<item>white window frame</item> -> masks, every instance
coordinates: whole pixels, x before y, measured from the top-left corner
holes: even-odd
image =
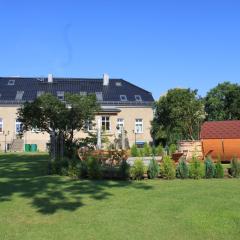
[[[10,79],[9,81],[8,79],[8,86],[14,86],[15,84],[15,80],[14,79]]]
[[[101,127],[103,131],[111,131],[111,123],[110,116],[106,115],[105,116],[101,116]],[[106,129],[107,123],[108,121],[109,123],[109,129]],[[104,117],[105,119],[104,121],[103,121]],[[105,122],[104,126],[103,123],[104,122]],[[107,119],[108,117],[108,120],[105,120]]]
[[[143,133],[144,131],[143,119],[141,118],[136,118],[135,121],[135,133]]]
[[[124,128],[124,118],[118,118],[117,121],[117,129],[118,133],[122,133],[122,129]]]
[[[86,132],[90,132],[94,130],[94,122],[92,121],[87,121],[85,122],[84,131]]]
[[[57,91],[57,97],[60,101],[64,101],[64,91]]]
[[[125,95],[120,95],[120,101],[124,102],[128,101],[127,96]]]
[[[0,117],[0,133],[3,133],[3,118]]]
[[[18,134],[20,133],[22,127],[22,123],[20,121],[16,120],[15,121],[15,133]],[[20,131],[17,130],[17,126],[19,125],[20,129]]]
[[[138,102],[142,102],[142,99],[140,95],[135,95],[135,100]]]

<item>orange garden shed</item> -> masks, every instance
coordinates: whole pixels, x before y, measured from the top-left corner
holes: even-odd
[[[200,138],[202,143],[202,148],[204,156],[210,155],[213,159],[217,159],[219,155],[222,161],[231,161],[232,157],[236,156],[240,159],[240,120],[231,120],[227,121],[209,121],[204,123],[201,128]]]

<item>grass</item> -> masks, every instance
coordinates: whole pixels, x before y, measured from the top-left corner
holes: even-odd
[[[21,240],[49,239],[47,240],[58,239],[64,240],[87,239],[112,239],[116,240],[129,239],[212,239],[240,239],[240,180],[236,179],[208,180],[176,180],[172,181],[152,180],[137,182],[87,181],[75,181],[65,177],[46,175],[47,155],[18,155],[9,154],[0,156],[0,240],[22,239]]]

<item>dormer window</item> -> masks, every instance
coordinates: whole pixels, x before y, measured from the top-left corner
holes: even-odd
[[[15,80],[12,80],[12,79],[8,81],[8,86],[12,86],[15,85]]]
[[[127,101],[127,96],[125,95],[120,95],[120,100],[123,101]]]
[[[96,94],[97,101],[103,101],[103,99],[102,92],[98,92],[94,93]]]
[[[120,82],[116,82],[116,86],[120,87],[121,85],[122,87],[122,83]]]
[[[81,91],[80,92],[81,97],[82,96],[86,96],[87,94],[87,92]]]
[[[140,95],[135,95],[135,100],[139,102],[143,101],[142,100],[142,99]]]
[[[43,96],[42,95],[46,92],[42,91],[37,91],[37,97]]]
[[[58,91],[57,93],[57,97],[60,101],[64,101],[64,91]]]
[[[25,91],[17,91],[16,95],[15,100],[22,100],[22,99],[24,92]]]

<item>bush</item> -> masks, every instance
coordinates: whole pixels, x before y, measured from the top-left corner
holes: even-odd
[[[142,160],[140,159],[136,159],[138,160],[135,160],[134,164],[131,168],[130,170],[130,174],[132,178],[132,179],[141,180],[143,178],[144,172],[144,165]]]
[[[78,177],[81,178],[87,178],[88,174],[88,168],[87,161],[81,161],[76,165]]]
[[[146,143],[145,142],[143,150],[144,154],[144,156],[149,157],[151,154],[151,147]]]
[[[233,157],[232,161],[231,162],[231,172],[232,176],[237,178],[240,177],[240,163],[239,159],[236,158],[238,157]]]
[[[139,155],[137,146],[134,144],[133,146],[132,144],[131,151],[131,156],[134,157],[138,157]]]
[[[210,157],[207,157],[205,160],[205,177],[208,178],[213,178],[215,175],[215,167]]]
[[[189,170],[187,162],[185,158],[180,158],[180,159],[177,166],[176,173],[178,178],[185,179],[189,177]]]
[[[129,179],[130,175],[130,166],[127,162],[126,160],[122,160],[120,164],[119,171],[119,178],[123,180],[125,180]]]
[[[189,165],[189,177],[195,179],[199,179],[204,177],[204,166],[199,159],[195,156],[193,156]]]
[[[66,159],[62,160],[51,160],[48,164],[48,174],[51,175],[55,174],[62,175],[68,175],[66,174],[68,173],[64,174],[64,170],[66,170],[67,173],[68,166],[68,160],[64,160]]]
[[[224,176],[224,171],[223,167],[221,163],[221,162],[220,158],[215,165],[215,178],[223,178]]]
[[[94,157],[90,156],[91,157],[88,157],[87,161],[87,165],[88,177],[91,179],[100,179],[102,175],[101,168],[101,167],[98,160]]]
[[[155,159],[154,158],[150,160],[150,163],[148,167],[147,174],[149,179],[153,179],[158,177],[159,173],[159,165]]]
[[[157,156],[163,156],[164,154],[164,149],[162,145],[160,145],[156,148],[156,152]]]
[[[166,178],[167,179],[174,179],[176,177],[175,164],[173,160],[172,160],[170,156],[166,155],[165,157],[164,155],[161,165],[161,171],[160,169],[162,177]]]
[[[171,144],[169,147],[169,155],[171,155],[176,152],[177,148],[178,147],[174,144]]]

